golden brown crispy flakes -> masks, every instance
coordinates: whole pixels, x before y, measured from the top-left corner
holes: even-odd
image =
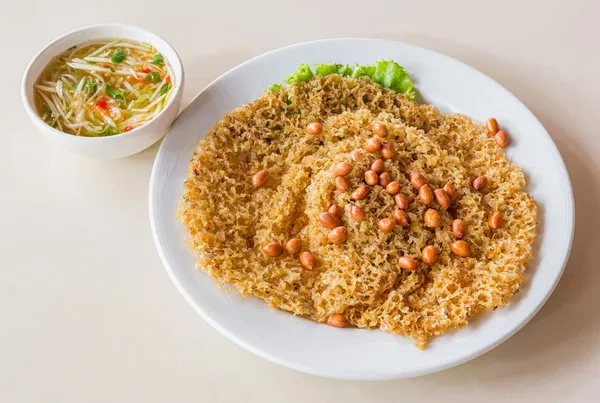
[[[482,126],[459,114],[442,115],[433,105],[419,105],[364,78],[355,80],[332,75],[313,79],[264,96],[224,116],[200,142],[190,165],[179,214],[189,233],[192,249],[198,256],[199,267],[220,283],[232,283],[241,294],[258,296],[272,306],[325,323],[331,314],[342,314],[348,324],[364,328],[379,328],[388,332],[410,336],[421,349],[431,336],[442,334],[447,328],[466,326],[469,318],[484,309],[505,305],[524,280],[525,265],[530,259],[536,224],[536,204],[523,190],[526,182],[519,166],[509,162]],[[397,225],[391,233],[382,232],[376,223],[383,218],[392,217],[397,207],[393,196],[376,184],[362,200],[352,200],[352,192],[364,183],[364,174],[375,160],[382,158],[381,151],[367,152],[357,161],[351,155],[373,137],[373,124],[384,123],[389,131],[384,141],[393,145],[396,155],[383,164],[408,201],[409,226]],[[450,183],[454,185],[456,201],[446,210],[433,203],[441,218],[441,228],[426,228],[423,218],[426,210],[408,176],[410,172],[421,172],[432,191]],[[302,251],[311,251],[317,263],[313,271],[305,269],[296,255],[266,256],[260,249],[273,240],[284,246],[292,237],[302,239]],[[319,213],[327,211],[333,203],[343,209],[342,223],[347,231],[347,240],[339,245],[328,242],[328,229],[318,222]],[[432,266],[423,263],[414,271],[401,270],[397,261],[404,255],[420,261],[422,249],[434,244],[440,255]],[[470,244],[472,257],[464,258],[451,253],[450,245],[455,239],[451,222],[460,217],[466,228],[463,239]],[[353,170],[345,176],[350,188],[343,192],[337,189],[332,168],[343,162],[352,162]],[[268,181],[260,188],[253,187],[252,176],[265,168],[269,171]],[[491,231],[487,220],[495,209],[502,213],[502,227]],[[489,179],[486,188],[478,192],[471,187],[473,179],[483,174]],[[320,134],[308,134],[305,127],[314,121],[323,124]],[[365,214],[364,221],[351,218],[351,206],[359,206]]]

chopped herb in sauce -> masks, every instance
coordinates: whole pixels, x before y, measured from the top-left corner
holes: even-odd
[[[156,65],[160,65],[164,63],[164,57],[162,56],[163,55],[159,53],[155,55],[152,60],[152,64]]]
[[[111,61],[116,64],[121,63],[126,57],[126,53],[120,49],[116,49],[109,54]]]

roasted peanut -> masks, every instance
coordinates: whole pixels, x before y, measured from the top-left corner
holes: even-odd
[[[357,162],[362,161],[363,157],[363,155],[362,151],[358,150],[354,150],[351,152],[351,156],[353,160],[353,161]]]
[[[373,186],[377,184],[379,180],[379,176],[376,172],[372,170],[367,170],[364,175],[365,181],[368,185]]]
[[[329,212],[335,216],[339,217],[340,219],[343,215],[344,210],[340,207],[334,204],[333,205],[332,204],[328,210],[328,212]]]
[[[498,211],[494,211],[490,217],[488,221],[489,228],[496,229],[500,228],[502,221],[502,214]]]
[[[335,179],[335,183],[336,187],[338,190],[343,192],[347,190],[349,187],[349,185],[346,178],[342,176],[337,176]]]
[[[426,205],[430,205],[433,201],[434,197],[433,193],[430,188],[427,184],[424,184],[419,190],[419,197],[422,202]]]
[[[410,174],[410,181],[414,188],[418,190],[420,190],[420,188],[426,184],[426,181],[422,174],[418,172],[413,172],[411,173]]]
[[[366,141],[365,147],[366,151],[371,152],[375,152],[379,150],[382,146],[382,144],[380,140],[376,138],[372,138]]]
[[[473,181],[472,185],[474,189],[479,191],[484,189],[487,185],[488,184],[488,180],[486,176],[479,176]]]
[[[440,227],[441,223],[441,218],[438,212],[434,209],[429,208],[425,213],[424,216],[424,221],[426,226],[430,228],[435,228]]]
[[[378,182],[380,186],[385,187],[391,182],[391,175],[388,171],[381,173],[379,176],[379,182]]]
[[[432,245],[427,245],[422,251],[422,259],[426,264],[431,265],[435,263],[437,261],[438,257],[438,251],[436,247]]]
[[[340,162],[333,170],[333,174],[336,176],[345,176],[349,174],[352,170],[353,169],[353,165],[347,162]]]
[[[386,190],[389,194],[394,195],[399,193],[401,189],[401,185],[396,181],[392,181],[386,186]]]
[[[451,203],[451,199],[449,195],[442,189],[436,189],[434,192],[435,198],[438,203],[442,208],[447,209],[450,207]]]
[[[371,166],[371,170],[377,172],[375,173],[380,174],[384,172],[385,168],[385,164],[383,160],[381,159],[376,159]]]
[[[384,138],[388,136],[388,129],[386,125],[380,122],[375,122],[373,125],[373,132],[378,136]]]
[[[461,219],[455,219],[452,224],[452,228],[454,236],[459,239],[460,239],[464,236],[466,229],[466,227],[464,223]]]
[[[302,265],[306,268],[310,270],[312,270],[316,267],[317,263],[315,258],[314,257],[311,252],[306,251],[301,253],[300,252],[299,259]]]
[[[393,231],[396,225],[396,223],[393,219],[389,218],[383,218],[385,219],[381,219],[378,223],[378,225],[381,231],[385,232],[389,232]]]
[[[278,242],[272,241],[266,245],[262,248],[262,252],[268,256],[272,257],[276,257],[280,256],[283,252],[283,248]]]
[[[470,246],[466,241],[462,240],[456,240],[458,241],[454,241],[451,245],[451,249],[453,253],[459,256],[464,257],[468,257],[471,255],[471,251]]]
[[[409,203],[406,197],[402,194],[398,194],[393,197],[398,208],[402,210],[407,210],[409,206]]]
[[[299,238],[295,238],[288,240],[288,241],[285,246],[286,251],[290,254],[293,254],[299,253],[302,247],[302,242]]]
[[[317,135],[321,133],[322,131],[322,124],[317,122],[311,122],[313,123],[309,123],[306,128],[307,133],[311,134],[312,135]]]
[[[265,169],[258,172],[254,175],[252,179],[252,183],[255,188],[258,188],[264,186],[267,182],[269,178],[270,174],[268,170]]]
[[[418,268],[419,264],[416,260],[410,257],[406,256],[401,256],[403,257],[400,257],[398,262],[400,267],[407,270],[415,270]]]
[[[506,148],[509,144],[510,140],[509,135],[503,130],[499,130],[495,135],[495,140],[498,146],[502,148]]]
[[[393,217],[396,222],[403,227],[408,227],[410,224],[410,219],[408,215],[405,211],[401,210],[397,210],[393,213]]]
[[[329,212],[323,212],[319,214],[319,220],[321,224],[327,228],[332,229],[339,226],[341,222],[339,218]]]
[[[381,152],[384,159],[390,159],[394,158],[397,154],[394,148],[391,144],[386,144],[382,146]]]
[[[328,240],[332,243],[337,244],[345,242],[347,238],[347,231],[345,227],[343,226],[338,226],[330,231],[328,235]]]
[[[327,325],[335,327],[341,328],[345,326],[345,319],[343,315],[339,314],[333,314],[328,317],[327,321]]]
[[[449,182],[444,185],[443,190],[447,193],[451,200],[451,201],[455,201],[457,195],[456,190],[452,183]]]
[[[357,221],[364,221],[366,217],[364,210],[361,207],[357,206],[352,206],[350,209],[350,214],[353,219]]]
[[[499,128],[499,127],[498,123],[496,119],[492,117],[491,117],[486,121],[485,126],[486,129],[489,134],[494,135],[498,132]]]
[[[355,200],[361,200],[367,197],[370,192],[370,188],[369,187],[365,185],[361,185],[352,193],[351,198]]]

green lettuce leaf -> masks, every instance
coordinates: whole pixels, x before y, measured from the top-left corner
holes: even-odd
[[[416,95],[416,91],[413,83],[410,77],[403,67],[391,60],[381,60],[372,65],[355,65],[353,68],[348,65],[336,64],[320,64],[315,66],[316,75],[326,76],[324,75],[335,74],[357,78],[367,76],[374,82],[379,84],[383,87],[405,95],[411,99],[415,99]],[[285,82],[289,84],[296,84],[311,79],[315,74],[307,63],[303,63],[298,67],[298,71],[285,79]],[[270,91],[278,90],[282,88],[280,84],[275,84],[267,89]]]
[[[399,93],[405,94],[408,98],[413,99],[416,97],[416,92],[412,81],[407,73],[402,66],[390,60],[383,60],[375,63],[375,70],[373,75],[369,75],[373,81],[383,86],[383,87],[391,89]]]
[[[352,71],[351,77],[356,78],[364,76],[367,76],[372,77],[374,74],[376,69],[375,66],[371,65],[367,65],[363,66],[356,65],[353,72]]]
[[[321,64],[315,66],[316,75],[320,75],[323,76],[331,74],[338,74],[344,76],[350,76],[354,70],[348,65],[336,64]]]
[[[314,75],[310,67],[307,63],[304,63],[299,65],[297,72],[291,75],[285,79],[285,82],[289,84],[295,84],[301,82],[306,81],[313,77]]]

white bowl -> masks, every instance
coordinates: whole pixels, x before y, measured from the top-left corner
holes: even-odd
[[[111,159],[129,156],[139,152],[151,146],[161,138],[175,119],[177,115],[184,85],[184,73],[182,63],[176,51],[170,44],[160,37],[142,28],[130,25],[109,23],[84,27],[68,33],[51,42],[36,55],[27,67],[22,82],[22,100],[26,111],[32,120],[45,136],[59,146],[75,154],[87,157]],[[156,117],[146,124],[128,132],[113,136],[105,137],[85,137],[68,134],[53,128],[43,121],[38,114],[34,105],[34,86],[38,78],[53,56],[58,55],[70,47],[93,40],[119,38],[150,43],[169,61],[174,73],[175,92],[167,106]]]
[[[300,44],[269,52],[246,62],[225,73],[202,91],[180,115],[165,138],[155,160],[149,191],[149,209],[152,232],[161,258],[171,278],[184,297],[206,321],[239,345],[269,360],[308,373],[344,379],[388,379],[418,376],[449,368],[479,356],[506,340],[528,322],[543,305],[559,280],[568,258],[574,232],[574,199],[569,176],[558,150],[542,125],[522,103],[499,84],[478,71],[452,58],[421,48],[401,43],[370,39],[333,39]],[[462,112],[481,122],[493,115],[511,135],[511,144],[506,150],[507,157],[522,166],[528,181],[527,192],[533,196],[539,207],[537,235],[533,261],[527,266],[527,279],[518,295],[512,298],[509,305],[475,318],[467,328],[434,338],[424,351],[416,349],[406,337],[389,335],[382,331],[347,328],[340,329],[313,322],[272,308],[255,298],[241,296],[236,292],[224,293],[211,278],[195,267],[195,258],[182,240],[187,236],[185,227],[175,218],[191,158],[200,138],[226,113],[257,98],[273,83],[281,82],[302,63],[348,63],[369,64],[381,59],[392,59],[403,65],[413,78],[422,97],[446,111]]]

